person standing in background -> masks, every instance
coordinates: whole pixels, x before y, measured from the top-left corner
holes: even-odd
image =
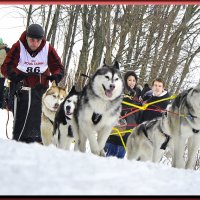
[[[46,40],[44,36],[44,31],[42,27],[38,24],[31,24],[22,34],[18,41],[13,45],[6,57],[2,65],[1,70],[2,74],[11,81],[11,89],[15,95],[14,114],[13,137],[14,140],[20,141],[28,143],[33,142],[37,142],[41,143],[41,135],[40,131],[41,117],[41,104],[42,96],[49,86],[49,80],[58,83],[60,82],[64,75],[64,67],[61,62],[60,58],[57,53],[53,46],[50,45]]]
[[[4,60],[6,57],[7,51],[6,53],[7,44],[5,44],[4,45],[3,40],[4,39],[0,38],[0,67],[1,67],[4,61]],[[0,108],[3,108],[3,102],[4,90],[4,86],[5,78],[0,71]]]

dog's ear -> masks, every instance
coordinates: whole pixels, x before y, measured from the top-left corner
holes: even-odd
[[[119,65],[118,61],[115,61],[114,66],[115,68],[119,70],[120,68],[119,69]]]
[[[75,88],[75,84],[71,89],[69,93],[69,94],[73,94],[77,93],[76,89]]]
[[[52,87],[56,87],[57,85],[56,86],[56,81],[54,79],[52,82]]]

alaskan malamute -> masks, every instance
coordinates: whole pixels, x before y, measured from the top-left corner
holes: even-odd
[[[65,99],[60,105],[56,113],[54,123],[53,134],[52,143],[57,147],[62,149],[69,150],[72,143],[73,139],[75,139],[77,143],[75,145],[75,150],[77,150],[78,146],[78,136],[77,125],[75,122],[74,115],[74,111],[76,107],[78,97],[78,93],[75,89],[75,86],[73,86],[71,90]]]
[[[44,145],[48,145],[52,143],[51,138],[52,140],[53,124],[56,112],[60,104],[64,99],[66,95],[66,93],[65,89],[55,85],[57,84],[53,81],[52,84],[43,95],[42,100],[42,106],[41,125],[41,135],[42,141]]]
[[[78,126],[79,132],[79,148],[81,152],[86,152],[86,140],[88,139],[89,141],[91,152],[96,155],[105,156],[104,147],[107,139],[112,130],[112,128],[117,122],[119,118],[121,110],[121,106],[123,89],[123,83],[121,75],[119,69],[119,65],[117,60],[113,66],[109,66],[105,64],[97,70],[94,74],[90,79],[88,83],[83,89],[83,90],[79,96],[77,105],[77,109],[75,112],[75,118]]]

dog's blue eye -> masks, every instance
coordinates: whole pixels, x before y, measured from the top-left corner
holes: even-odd
[[[105,76],[105,79],[106,77],[109,81],[109,76]]]

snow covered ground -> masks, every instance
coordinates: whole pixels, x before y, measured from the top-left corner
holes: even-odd
[[[177,169],[171,167],[165,164],[157,164],[146,162],[128,161],[127,159],[107,158],[98,157],[90,153],[84,153],[60,150],[53,146],[46,147],[39,144],[27,144],[6,139],[6,132],[7,110],[0,110],[0,191],[0,195],[88,195],[200,195],[199,187],[200,183],[200,171]],[[12,124],[12,115],[10,112],[10,119],[8,127],[9,135],[11,138]]]

